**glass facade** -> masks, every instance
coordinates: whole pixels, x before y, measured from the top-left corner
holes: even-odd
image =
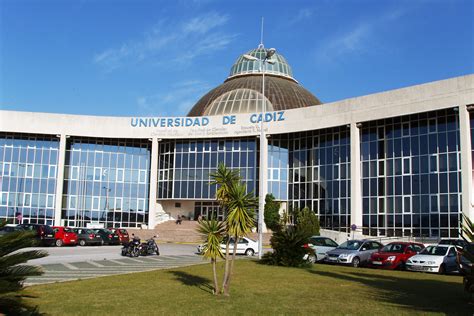
[[[289,143],[289,184],[288,207],[294,209],[308,207],[318,214],[322,228],[343,231],[347,231],[350,224],[350,134],[348,126],[331,128],[308,132],[296,133],[279,137]]]
[[[151,142],[144,140],[131,140],[123,139],[119,140],[91,138],[72,138],[68,139],[66,152],[63,195],[62,204],[62,217],[65,221],[65,225],[75,227],[83,227],[90,223],[102,223],[107,227],[136,227],[140,224],[148,224],[149,186],[151,150]]]
[[[0,219],[6,219],[12,223],[28,223],[53,224],[54,216],[56,182],[58,159],[59,138],[52,136],[17,134],[0,133],[0,162],[1,172],[0,184],[1,188],[0,197]]]
[[[211,179],[210,174],[216,171],[218,164],[222,162],[228,167],[234,169],[239,169],[241,176],[247,187],[247,191],[251,192],[256,190],[256,165],[257,155],[255,138],[244,138],[240,139],[219,139],[172,141],[160,141],[159,154],[158,199],[208,199],[212,200],[215,198],[216,186],[210,184]]]
[[[215,200],[216,186],[211,184],[210,174],[216,171],[220,161],[230,168],[239,170],[248,192],[258,194],[259,146],[257,137],[183,140],[177,139],[160,140],[158,144],[157,195],[150,197],[151,141],[146,139],[113,139],[78,137],[66,137],[63,191],[61,206],[61,224],[76,227],[85,226],[89,223],[101,223],[108,227],[138,227],[149,222],[148,211],[150,200],[194,200],[194,217],[215,215],[222,220],[224,214]],[[457,108],[441,110],[360,123],[360,178],[363,234],[373,236],[424,237],[458,237],[462,212],[460,130]],[[348,125],[331,128],[286,134],[276,134],[268,136],[268,158],[267,189],[278,201],[287,202],[288,210],[308,207],[319,215],[321,227],[347,233],[351,224],[350,131]],[[0,138],[0,218],[13,222],[54,224],[60,138],[54,135],[21,134],[1,132]],[[474,114],[470,114],[471,154],[474,166]]]
[[[366,123],[361,127],[361,167],[363,206],[363,221],[364,233],[374,236],[457,237],[461,210],[461,195],[460,148],[458,113],[451,109],[387,119]]]

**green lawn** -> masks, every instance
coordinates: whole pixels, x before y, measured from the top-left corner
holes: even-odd
[[[473,315],[474,306],[467,302],[462,290],[462,278],[458,276],[441,276],[429,274],[379,270],[323,265],[315,265],[310,269],[301,269],[266,266],[250,260],[240,260],[236,262],[234,278],[231,287],[231,297],[215,297],[210,293],[211,275],[210,265],[205,264],[183,268],[105,277],[79,281],[29,287],[26,293],[38,296],[32,303],[39,305],[40,311],[53,315],[139,315],[210,314],[219,315],[242,314],[272,315],[295,314],[362,314],[366,315],[425,314],[450,314]]]

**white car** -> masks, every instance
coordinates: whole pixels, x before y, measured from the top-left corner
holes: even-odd
[[[338,245],[336,242],[329,238],[320,236],[312,236],[309,240],[308,244],[304,245],[305,248],[310,248],[314,251],[315,255],[305,254],[304,259],[309,261],[309,262],[313,263],[317,261],[322,261],[326,257],[326,253],[336,248]]]
[[[425,248],[418,254],[408,259],[406,263],[406,269],[410,271],[418,271],[438,273],[442,274],[452,272],[458,272],[458,266],[456,262],[456,251],[455,246],[449,245],[430,245]]]
[[[241,238],[240,238],[237,244],[237,249],[236,253],[239,254],[244,254],[248,256],[252,256],[257,253],[258,253],[258,242],[247,237],[243,237]],[[235,239],[231,238],[229,248],[230,254],[234,253],[233,252],[234,246],[234,240]],[[224,254],[226,253],[226,239],[224,239],[222,243],[220,245],[221,249]],[[202,244],[197,246],[198,253],[202,253],[203,249],[203,245]]]

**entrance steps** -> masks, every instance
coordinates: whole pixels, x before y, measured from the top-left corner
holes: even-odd
[[[132,233],[144,240],[150,238],[157,234],[159,242],[177,242],[202,243],[203,239],[197,231],[198,221],[183,220],[181,224],[177,224],[173,219],[159,224],[152,229],[127,229],[131,236]],[[263,244],[267,246],[270,242],[271,233],[265,233],[263,236]],[[250,233],[249,237],[255,240],[259,237],[257,233]]]

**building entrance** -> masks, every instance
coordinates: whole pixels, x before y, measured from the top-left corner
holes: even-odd
[[[219,203],[215,202],[195,202],[195,217],[196,219],[201,215],[203,219],[208,219],[215,218],[220,221],[224,221],[224,212]]]

